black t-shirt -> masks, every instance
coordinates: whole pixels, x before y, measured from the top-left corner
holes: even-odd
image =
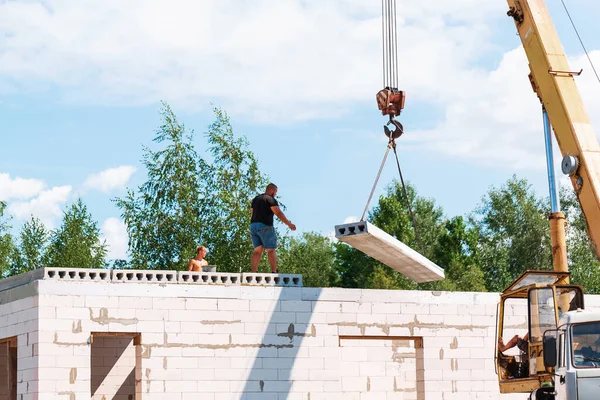
[[[262,194],[255,197],[252,201],[252,208],[253,210],[251,219],[251,223],[258,222],[264,223],[264,224],[269,226],[273,226],[273,216],[274,214],[271,209],[272,206],[279,206],[277,200],[271,196],[267,194]]]

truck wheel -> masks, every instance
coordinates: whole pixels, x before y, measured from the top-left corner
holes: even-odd
[[[547,387],[549,388],[542,388],[534,390],[530,395],[530,400],[555,400],[555,397],[552,393],[554,392],[554,388]]]

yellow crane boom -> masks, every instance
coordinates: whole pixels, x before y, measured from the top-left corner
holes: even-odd
[[[598,254],[600,254],[600,147],[590,122],[574,78],[582,72],[571,71],[561,43],[548,11],[545,0],[507,0],[510,9],[508,13],[514,20],[529,62],[531,84],[547,112],[563,157],[563,171],[569,174],[586,220],[588,232]]]

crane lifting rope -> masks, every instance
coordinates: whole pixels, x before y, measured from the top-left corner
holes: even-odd
[[[382,0],[382,31],[383,53],[383,89],[378,92],[376,96],[378,107],[384,116],[388,116],[388,121],[384,126],[384,132],[388,140],[387,148],[361,218],[359,222],[340,225],[335,226],[336,238],[350,245],[417,282],[426,282],[444,279],[444,273],[443,269],[403,243],[375,226],[365,221],[365,217],[390,149],[393,149],[404,194],[416,239],[422,249],[407,191],[404,182],[397,153],[395,140],[399,138],[404,132],[403,126],[397,118],[404,107],[405,92],[398,90],[397,33],[396,24],[396,7],[395,0]]]
[[[396,21],[396,5],[395,0],[382,0],[382,33],[383,55],[383,89],[378,92],[376,96],[378,107],[384,116],[389,116],[389,120],[384,128],[386,136],[396,139],[403,133],[403,125],[396,119],[400,114],[404,107],[405,97],[405,92],[398,90],[397,26]],[[391,131],[388,126],[392,127]]]
[[[403,125],[395,118],[400,116],[401,112],[404,107],[405,97],[405,92],[398,90],[398,67],[397,44],[396,0],[382,0],[382,34],[383,56],[383,84],[384,88],[377,93],[376,98],[379,109],[384,116],[388,116],[389,120],[384,127],[384,133],[389,140],[386,151],[364,210],[361,219],[363,221],[375,190],[381,173],[384,166],[390,149],[394,150],[395,157],[401,183],[411,219],[412,226],[416,233],[417,241],[419,241],[411,205],[405,186],[401,169],[397,153],[395,140],[399,138],[404,132]]]

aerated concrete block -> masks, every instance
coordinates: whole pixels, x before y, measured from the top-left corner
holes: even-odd
[[[144,283],[177,283],[177,271],[169,270],[118,270],[114,270],[112,273],[112,282],[121,282]]]
[[[213,285],[239,285],[241,280],[241,275],[238,273],[210,272],[179,271],[177,281],[181,284],[190,284]]]
[[[242,273],[242,284],[246,285],[263,286],[277,286],[300,287],[302,286],[302,275],[298,274],[284,274],[262,273]]]
[[[43,269],[44,279],[53,280],[80,281],[89,281],[102,282],[100,281],[110,282],[111,278],[111,270],[99,269],[75,268],[47,268],[49,267]]]

